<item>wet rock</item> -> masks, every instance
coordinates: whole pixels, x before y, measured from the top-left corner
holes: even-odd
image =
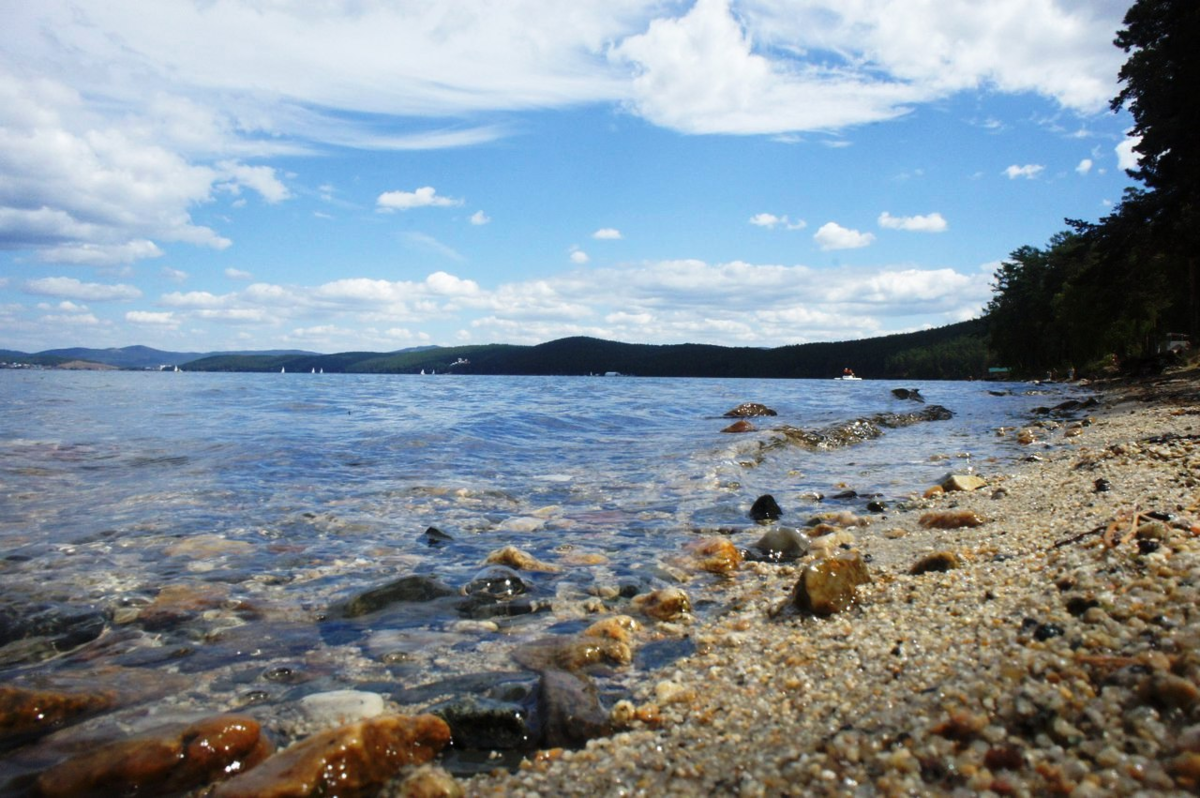
[[[472,580],[464,587],[463,592],[469,596],[497,601],[507,600],[526,593],[530,589],[525,581],[512,569],[506,566],[495,565],[478,572]]]
[[[409,575],[375,588],[370,589],[351,598],[341,608],[342,616],[348,618],[360,617],[377,611],[395,603],[422,603],[457,594],[453,588],[428,575]]]
[[[749,421],[742,419],[722,429],[720,433],[729,433],[731,434],[753,432],[757,428]]]
[[[454,541],[452,536],[431,525],[418,538],[429,547],[435,548],[443,546]]]
[[[77,693],[31,690],[8,686],[0,686],[0,750],[35,739],[112,706],[116,700],[115,694],[106,692],[88,693]]]
[[[466,695],[435,704],[425,710],[443,719],[449,727],[452,741],[455,749],[484,751],[501,750],[529,750],[536,747],[540,733],[529,707],[517,702],[500,700],[484,696]]]
[[[757,553],[756,559],[760,558],[767,561],[776,562],[789,562],[799,559],[807,554],[810,548],[810,542],[807,536],[794,529],[783,527],[775,527],[768,531],[752,545],[753,551]]]
[[[382,715],[385,710],[384,699],[379,693],[353,690],[335,690],[307,695],[300,699],[299,704],[301,710],[308,720],[322,727],[338,726]]]
[[[942,529],[974,528],[981,526],[985,523],[984,519],[972,510],[955,510],[951,511],[940,511],[923,514],[919,520],[919,525],[925,528]]]
[[[913,565],[909,574],[918,575],[933,572],[944,572],[961,567],[960,558],[952,551],[941,551],[925,556]]]
[[[31,605],[18,604],[0,607],[0,664],[21,664],[39,661],[73,650],[98,638],[105,631],[107,620],[104,613],[92,607],[78,607],[65,604],[43,602]]]
[[[275,755],[253,769],[219,785],[211,794],[213,798],[285,798],[332,795],[348,798],[370,795],[407,765],[427,763],[450,741],[450,728],[443,719],[426,713],[418,716],[389,715],[330,730],[310,737]]]
[[[746,402],[724,413],[725,417],[741,418],[752,417],[774,416],[778,415],[776,411],[760,403]]]
[[[496,618],[507,618],[552,611],[553,605],[548,601],[540,601],[522,596],[512,600],[500,600],[484,596],[472,596],[455,605],[455,609],[461,617],[475,621],[486,621]]]
[[[445,770],[439,767],[431,765],[423,765],[404,778],[399,785],[398,793],[401,798],[461,798],[465,794],[463,788],[453,776]]]
[[[988,482],[977,476],[969,474],[950,474],[943,478],[939,485],[947,492],[954,491],[964,491],[968,492],[976,490],[986,486]]]
[[[734,571],[741,565],[742,559],[741,553],[733,543],[726,538],[707,538],[689,544],[688,549],[692,557],[695,567],[710,573],[723,574],[728,574]]]
[[[893,388],[891,392],[897,399],[914,401],[924,403],[924,397],[920,394],[919,389]]]
[[[267,758],[273,750],[273,745],[262,733],[258,722],[248,716],[222,715],[189,724],[175,724],[106,745],[60,763],[43,772],[36,783],[38,793],[43,796],[130,795],[159,795],[189,790],[248,771]]]
[[[485,563],[505,566],[519,570],[542,572],[557,572],[561,570],[558,566],[539,560],[528,553],[514,546],[509,545],[492,552],[486,558]]]
[[[562,671],[546,671],[542,676],[539,694],[539,712],[544,720],[544,733],[542,747],[561,747],[576,748],[581,747],[590,739],[609,735],[612,730],[609,714],[603,709],[596,690],[590,681]]]
[[[749,512],[749,517],[756,522],[762,521],[777,520],[782,516],[783,512],[772,495],[768,494],[764,494],[756,499]]]
[[[821,559],[805,568],[792,593],[792,603],[801,612],[822,616],[826,616],[843,611],[852,605],[857,600],[857,586],[871,582],[867,566],[858,552],[841,552],[835,556]]]
[[[642,626],[637,620],[627,615],[616,615],[596,621],[581,633],[586,637],[595,637],[612,639],[628,644],[632,643],[633,635],[640,631]]]
[[[618,640],[596,637],[548,638],[528,643],[514,652],[514,659],[523,666],[535,671],[556,670],[576,672],[598,665],[628,665],[632,660],[632,650],[628,644]]]
[[[856,538],[852,532],[834,527],[822,526],[813,529],[813,535],[810,539],[810,553],[823,557],[830,556],[839,550],[851,547],[856,543]]]
[[[138,623],[148,631],[161,631],[178,627],[206,611],[225,607],[230,597],[228,586],[214,583],[189,583],[183,584],[166,585],[162,588],[151,603],[142,609],[138,615]]]
[[[675,620],[691,612],[690,600],[682,590],[672,587],[656,590],[647,594],[635,596],[631,602],[634,608],[643,613],[658,620],[667,621]]]

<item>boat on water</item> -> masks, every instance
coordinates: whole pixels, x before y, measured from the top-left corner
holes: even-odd
[[[842,376],[833,378],[836,380],[847,381],[862,381],[862,378],[857,376],[851,375],[848,376],[844,375]]]
[[[840,377],[833,378],[835,379],[847,381],[861,381],[861,378],[854,374],[853,370],[846,366],[843,373]]]

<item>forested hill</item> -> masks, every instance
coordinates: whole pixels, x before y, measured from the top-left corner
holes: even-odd
[[[634,376],[784,378],[823,378],[839,376],[847,366],[863,378],[964,379],[987,376],[986,321],[975,320],[931,330],[846,342],[804,344],[767,349],[691,344],[669,345],[628,344],[584,337],[567,338],[533,346],[497,344],[429,349],[388,354],[356,352],[327,355],[212,356],[183,365],[188,371],[211,371],[365,373],[456,373],[502,375],[583,375],[613,372]]]

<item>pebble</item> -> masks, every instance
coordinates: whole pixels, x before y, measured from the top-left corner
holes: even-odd
[[[384,713],[385,707],[383,696],[377,693],[353,690],[338,690],[311,694],[300,699],[299,704],[301,711],[310,722],[321,727],[341,725],[378,716]]]

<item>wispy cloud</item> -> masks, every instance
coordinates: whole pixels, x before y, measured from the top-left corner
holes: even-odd
[[[404,210],[426,207],[453,207],[463,205],[463,200],[446,197],[437,195],[435,187],[425,186],[410,192],[406,191],[391,191],[380,194],[377,200],[377,209],[381,211]]]

